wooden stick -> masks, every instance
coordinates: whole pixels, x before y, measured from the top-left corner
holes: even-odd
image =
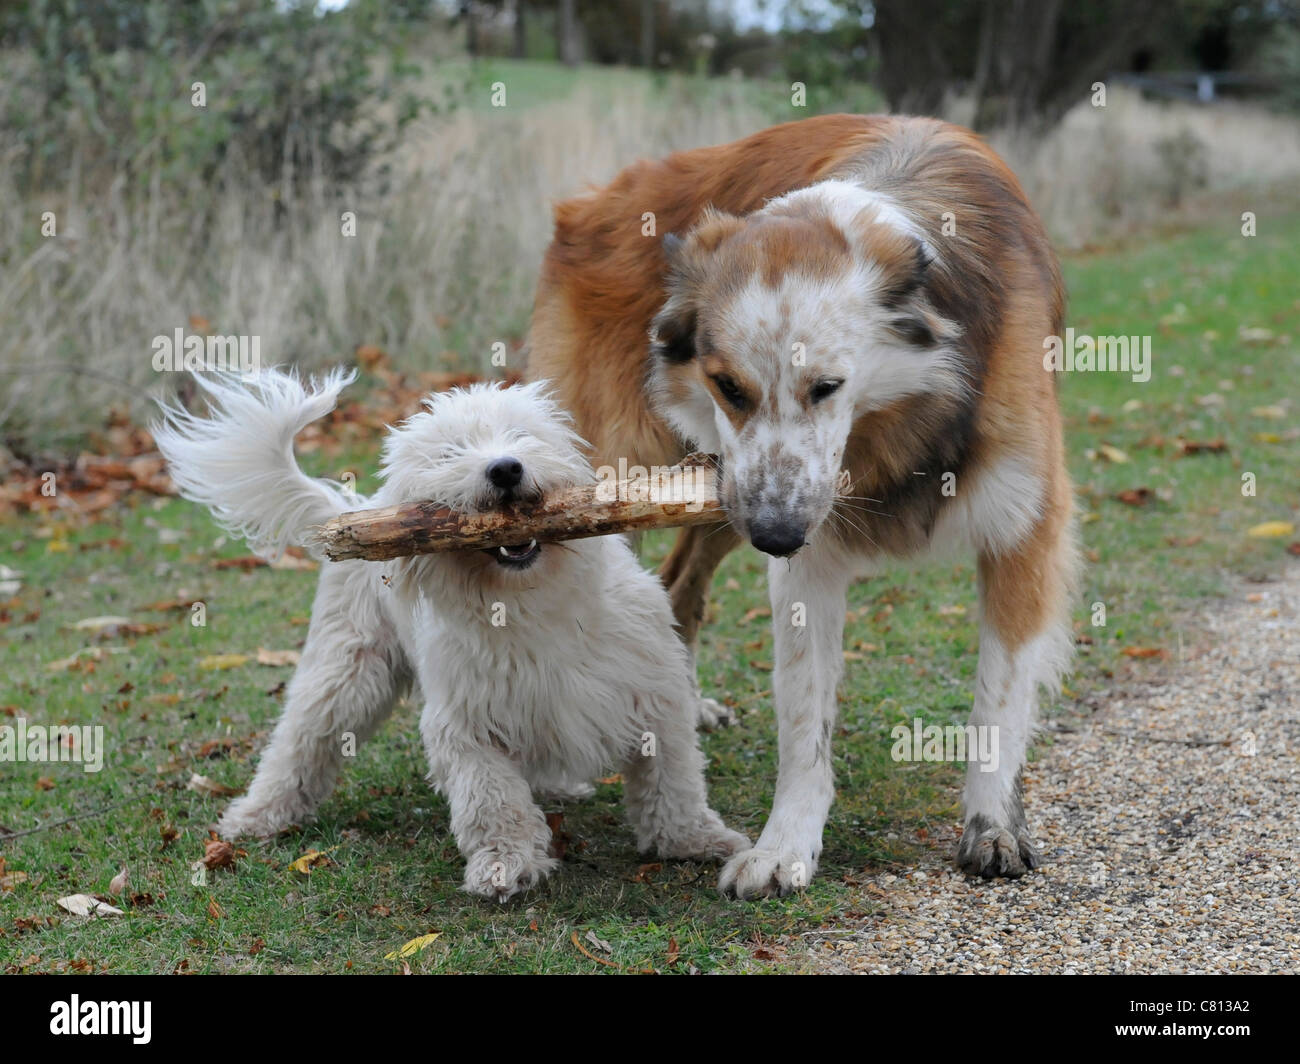
[[[486,549],[527,543],[531,538],[541,542],[565,540],[668,527],[724,523],[727,519],[717,496],[714,456],[691,454],[675,467],[651,467],[645,475],[565,490],[536,504],[511,506],[479,514],[460,514],[434,502],[417,502],[341,514],[316,530],[314,539],[330,560],[386,560],[398,557],[455,550]]]

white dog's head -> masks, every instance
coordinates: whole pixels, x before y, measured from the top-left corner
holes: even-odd
[[[658,409],[684,437],[722,457],[720,496],[733,524],[760,550],[779,557],[796,552],[824,521],[834,505],[850,433],[861,416],[917,394],[954,394],[965,386],[955,348],[956,327],[938,315],[926,296],[926,279],[935,253],[920,230],[889,199],[836,180],[787,195],[743,219],[709,209],[684,239],[665,238],[669,297],[652,324],[651,390]]]
[[[432,500],[460,513],[483,513],[517,502],[531,502],[559,489],[592,482],[595,476],[583,453],[584,441],[573,432],[570,418],[546,392],[544,381],[522,386],[479,384],[432,395],[424,401],[425,409],[392,430],[385,441],[381,466],[386,485],[381,495],[386,503]],[[534,540],[518,545],[450,555],[463,564],[484,568],[493,564],[505,571],[521,571],[535,564],[543,548]]]

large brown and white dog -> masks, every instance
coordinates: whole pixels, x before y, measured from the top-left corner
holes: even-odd
[[[1044,338],[1063,333],[1064,285],[1043,228],[1009,168],[973,133],[929,118],[838,116],[786,123],[740,141],[632,165],[605,187],[557,206],[554,240],[545,257],[529,342],[529,377],[549,380],[600,463],[671,464],[688,447],[719,453],[730,530],[684,530],[663,570],[683,637],[693,646],[713,571],[742,536],[767,554],[776,658],[774,684],[780,763],[773,810],[755,847],[732,858],[722,873],[722,889],[744,898],[800,887],[815,869],[833,791],[831,747],[848,583],[882,559],[921,556],[953,543],[975,551],[982,612],[973,724],[996,728],[1000,754],[995,772],[968,765],[959,866],[972,874],[1018,876],[1037,863],[1022,807],[1020,776],[1041,685],[1055,685],[1072,649],[1068,617],[1075,553],[1055,379],[1043,366]]]

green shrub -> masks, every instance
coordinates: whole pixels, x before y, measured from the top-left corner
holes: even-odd
[[[127,173],[142,181],[159,176],[168,182],[191,176],[207,183],[238,170],[241,179],[252,173],[279,189],[312,175],[343,183],[355,180],[418,110],[414,96],[402,92],[402,82],[417,70],[403,55],[401,28],[426,5],[418,2],[391,7],[378,0],[355,0],[341,11],[317,14],[310,0],[29,0],[9,9],[0,28],[10,44],[0,102],[0,140],[13,154],[23,183],[37,187],[75,167],[91,182]]]

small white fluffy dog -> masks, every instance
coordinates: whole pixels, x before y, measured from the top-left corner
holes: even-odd
[[[675,633],[667,594],[619,536],[430,555],[387,562],[351,561],[324,564],[300,663],[289,685],[284,710],[246,795],[233,802],[217,825],[224,836],[267,835],[307,820],[333,788],[350,736],[356,744],[372,734],[415,680],[424,703],[420,726],[434,784],[450,801],[452,830],[467,861],[464,890],[503,901],[533,885],[556,867],[548,827],[532,792],[590,793],[590,780],[615,765],[622,769],[627,811],[639,847],[669,858],[725,858],[751,845],[709,808],[695,726],[698,706],[686,651]],[[293,438],[306,425],[328,413],[351,378],[338,370],[308,391],[297,377],[271,370],[251,380],[198,377],[214,412],[208,419],[171,407],[153,433],[182,495],[210,507],[217,519],[263,556],[275,557],[291,542],[311,546],[311,528],[348,509],[431,498],[461,512],[478,512],[595,479],[566,416],[538,386],[479,385],[429,397],[424,410],[389,432],[382,456],[383,487],[368,501],[345,495],[338,485],[304,476],[293,457]]]

